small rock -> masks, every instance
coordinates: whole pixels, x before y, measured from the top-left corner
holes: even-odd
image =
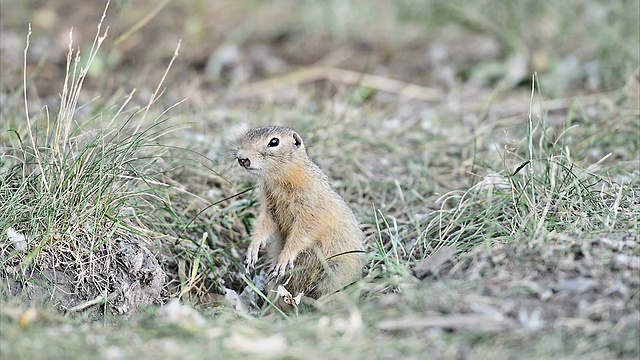
[[[553,292],[567,291],[575,293],[582,293],[587,291],[593,288],[597,285],[596,281],[592,279],[579,277],[581,278],[575,278],[567,280],[560,284],[553,287]]]
[[[250,336],[236,332],[234,332],[231,336],[224,341],[224,346],[229,349],[247,354],[258,354],[264,357],[274,357],[282,355],[288,348],[287,340],[280,334],[275,334],[271,336],[264,337],[256,336]]]
[[[190,330],[204,327],[206,324],[205,320],[199,312],[187,305],[182,305],[178,299],[173,299],[160,309],[159,316],[165,319],[169,322],[185,329]]]
[[[27,249],[27,243],[29,239],[27,236],[16,231],[14,228],[10,227],[7,231],[7,236],[12,244],[16,251],[21,252],[25,252]]]
[[[620,266],[622,266],[630,268],[635,270],[640,269],[640,257],[638,256],[631,256],[624,254],[618,254],[615,258],[615,262]]]

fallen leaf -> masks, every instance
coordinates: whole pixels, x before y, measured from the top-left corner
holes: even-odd
[[[575,278],[567,280],[560,284],[553,287],[553,292],[567,291],[575,293],[582,293],[587,291],[591,289],[597,285],[596,281],[592,279],[579,277],[581,278]]]
[[[298,304],[299,306],[301,300],[304,293],[299,293],[297,296],[293,297],[293,296],[283,285],[279,285],[277,289],[278,290],[271,290],[277,293],[280,298],[287,304],[293,306],[294,309],[297,315],[298,312]]]

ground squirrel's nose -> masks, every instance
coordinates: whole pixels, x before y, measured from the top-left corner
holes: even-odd
[[[245,168],[249,168],[251,166],[251,162],[249,158],[245,158],[237,157],[238,162],[241,166]]]

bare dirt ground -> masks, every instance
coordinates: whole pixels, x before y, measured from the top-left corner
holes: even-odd
[[[278,357],[299,358],[637,358],[640,354],[639,138],[640,130],[636,32],[615,35],[616,49],[589,32],[620,11],[594,1],[558,6],[576,19],[533,5],[512,6],[500,1],[505,10],[492,12],[490,2],[471,9],[457,3],[331,2],[321,5],[312,2],[182,1],[151,4],[124,1],[112,4],[107,14],[108,35],[84,85],[76,120],[80,125],[100,112],[118,107],[131,92],[131,106],[146,107],[179,45],[178,55],[161,87],[163,92],[143,126],[151,128],[158,117],[169,130],[148,153],[150,175],[167,186],[161,203],[151,199],[127,204],[120,213],[123,226],[108,232],[85,252],[75,251],[94,238],[70,235],[41,249],[25,274],[23,257],[9,240],[2,243],[2,298],[0,352],[9,358],[178,358]],[[311,157],[324,169],[362,223],[370,252],[365,276],[354,292],[354,306],[334,312],[320,309],[286,322],[274,314],[259,318],[242,264],[255,207],[252,180],[234,163],[234,144],[248,128],[271,123],[290,125],[304,135]],[[23,4],[0,2],[1,146],[8,153],[9,128],[23,127],[22,68],[28,22],[33,32],[27,59],[29,109],[35,118],[59,111],[70,29],[82,52],[89,49],[104,4],[60,0]],[[534,146],[550,150],[534,161],[552,188],[536,197],[516,196],[515,176],[528,158],[528,117],[535,122]],[[561,156],[568,159],[544,170],[544,157]],[[260,282],[268,265],[262,262],[251,281]],[[522,203],[534,203],[531,215],[520,213]],[[535,71],[538,82],[533,102],[530,85]],[[170,306],[176,297],[193,307]],[[17,224],[3,223],[1,237]],[[616,57],[613,50],[633,55]]]

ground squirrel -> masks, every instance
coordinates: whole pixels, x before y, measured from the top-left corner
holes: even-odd
[[[249,270],[255,265],[260,248],[268,243],[268,255],[273,265],[271,278],[282,280],[286,289],[294,296],[300,293],[315,299],[332,293],[360,278],[363,267],[363,234],[354,215],[342,198],[330,186],[326,175],[308,157],[301,137],[289,127],[271,125],[250,130],[245,136],[242,145],[236,154],[239,164],[258,178],[257,183],[260,195],[260,209],[252,234],[252,240],[247,251],[246,264]]]

